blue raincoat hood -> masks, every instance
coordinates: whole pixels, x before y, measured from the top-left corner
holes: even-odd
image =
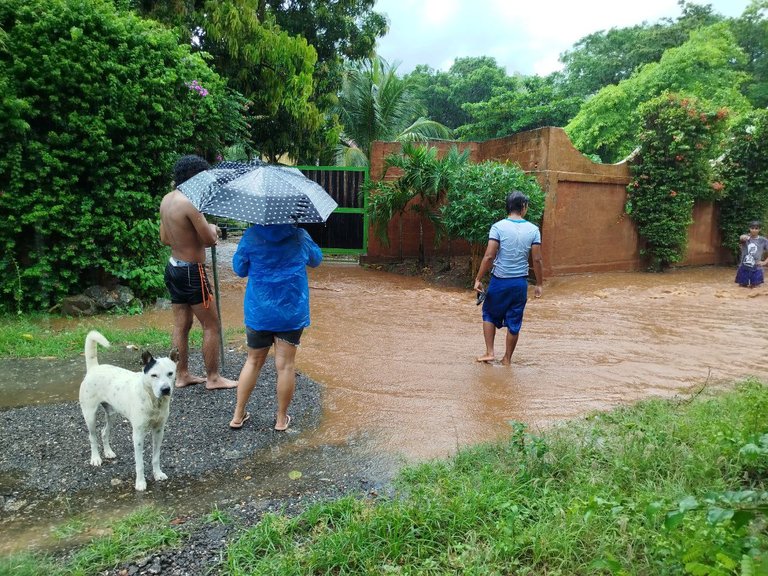
[[[322,260],[322,252],[306,231],[291,224],[279,225],[253,225],[245,231],[233,259],[233,270],[239,276],[248,278],[244,302],[245,325],[254,330],[265,330],[278,332],[296,330],[310,325],[309,306],[309,291],[306,266],[317,267]]]

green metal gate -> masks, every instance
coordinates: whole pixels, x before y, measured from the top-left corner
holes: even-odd
[[[315,242],[321,247],[324,253],[333,254],[366,254],[368,244],[368,217],[366,213],[367,199],[362,189],[363,185],[368,179],[368,169],[359,167],[336,167],[298,166],[297,168],[309,178],[321,185],[339,205],[324,224],[301,224],[310,234]]]

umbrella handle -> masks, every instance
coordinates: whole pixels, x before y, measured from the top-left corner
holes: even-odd
[[[212,268],[214,281],[215,300],[217,313],[220,345],[220,357],[219,366],[223,371],[224,365],[224,343],[219,292],[219,288],[217,266],[216,246],[215,245],[211,247]]]

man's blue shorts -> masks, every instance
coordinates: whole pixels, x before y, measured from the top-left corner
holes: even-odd
[[[515,335],[520,332],[524,310],[527,302],[528,282],[526,277],[502,278],[491,276],[485,299],[483,303],[482,312],[483,321],[492,323],[498,328],[506,326],[511,334]]]

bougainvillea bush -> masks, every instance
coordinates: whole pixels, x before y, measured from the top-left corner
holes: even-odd
[[[716,170],[726,185],[724,199],[719,203],[720,213],[720,228],[724,245],[738,255],[739,246],[738,239],[740,234],[746,234],[750,220],[761,220],[764,228],[768,214],[768,109],[756,110],[739,120],[730,132],[722,159],[716,164]]]
[[[212,158],[243,129],[240,99],[227,91],[224,81],[210,69],[201,55],[178,43],[176,35],[157,24],[120,11],[108,0],[4,0],[0,5],[0,28],[6,32],[0,51],[0,130],[0,305],[0,309],[47,309],[61,298],[105,277],[117,279],[142,296],[156,295],[162,288],[162,248],[158,239],[157,215],[160,197],[170,188],[172,165],[180,154],[197,152]]]
[[[675,94],[665,94],[640,107],[644,126],[640,138],[640,149],[630,166],[632,178],[628,187],[628,198],[626,210],[636,224],[643,243],[641,253],[647,260],[649,270],[660,271],[681,260],[685,254],[688,229],[692,221],[692,211],[695,200],[712,200],[720,197],[724,189],[723,183],[714,179],[710,159],[714,157],[720,144],[727,117],[726,109],[710,109],[705,102]]]

